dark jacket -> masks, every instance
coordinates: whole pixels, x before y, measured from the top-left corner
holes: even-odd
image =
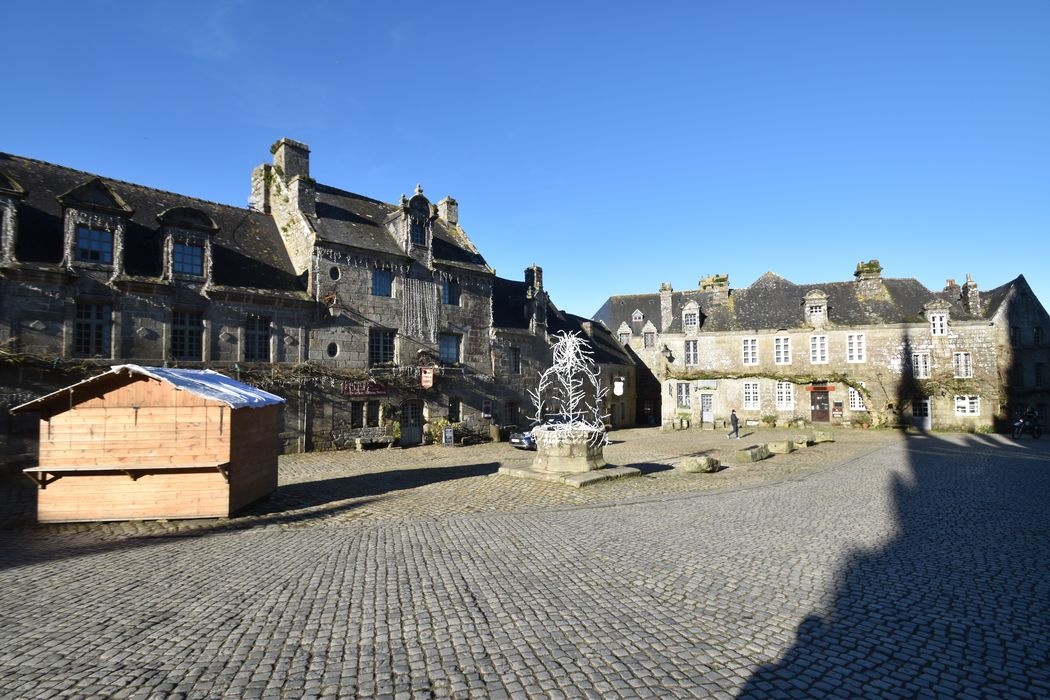
[[[731,425],[735,430],[738,426],[738,418],[734,411],[730,417]]]

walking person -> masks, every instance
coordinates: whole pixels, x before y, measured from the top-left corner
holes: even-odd
[[[740,440],[739,429],[739,420],[735,411],[735,408],[731,412],[730,420],[731,428],[732,428],[730,432],[726,437],[731,439],[734,435],[736,439]]]

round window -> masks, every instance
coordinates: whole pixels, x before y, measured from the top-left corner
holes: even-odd
[[[336,266],[332,266],[329,271],[330,278],[333,280],[338,280],[340,277],[340,269]]]
[[[337,343],[332,342],[327,345],[327,353],[329,357],[333,358],[337,356],[339,352],[339,347]]]

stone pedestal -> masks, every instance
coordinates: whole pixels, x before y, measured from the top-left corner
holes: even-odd
[[[602,443],[592,439],[593,433],[582,431],[568,434],[564,431],[537,429],[532,432],[537,442],[537,454],[529,468],[500,467],[499,474],[562,483],[576,488],[609,479],[640,474],[640,470],[629,467],[609,467],[605,462]]]

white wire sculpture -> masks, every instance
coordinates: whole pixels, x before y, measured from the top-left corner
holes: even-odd
[[[599,372],[594,362],[590,344],[577,333],[561,332],[557,334],[552,345],[552,366],[541,373],[537,389],[529,392],[536,410],[532,419],[537,425],[533,430],[534,437],[549,444],[559,444],[585,441],[595,447],[604,446],[607,440],[602,409],[608,389],[601,385]]]

